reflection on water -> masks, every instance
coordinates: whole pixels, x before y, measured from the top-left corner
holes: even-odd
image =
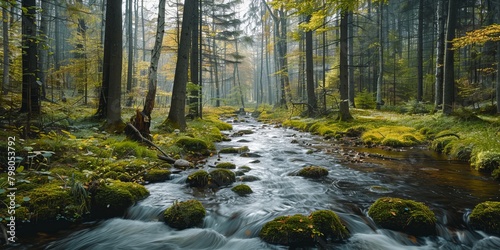
[[[420,149],[411,149],[404,151],[387,153],[394,160],[377,160],[361,164],[344,164],[334,155],[325,153],[332,143],[290,129],[276,128],[252,121],[233,125],[234,130],[250,129],[255,132],[218,144],[217,148],[247,146],[255,157],[241,157],[237,154],[222,154],[220,161],[230,161],[239,166],[247,165],[252,169],[246,175],[257,176],[260,180],[245,183],[255,192],[245,197],[240,197],[227,188],[202,192],[185,186],[185,180],[190,171],[174,175],[173,179],[166,182],[148,185],[151,195],[129,210],[125,218],[117,218],[104,221],[44,246],[47,249],[245,249],[288,249],[281,246],[270,245],[260,240],[258,234],[264,223],[278,216],[300,213],[306,214],[319,209],[329,209],[337,212],[353,236],[345,242],[322,247],[337,249],[500,249],[500,239],[469,230],[464,219],[466,215],[477,203],[488,200],[499,200],[499,184],[471,170],[467,164],[449,161],[434,153]],[[417,238],[393,231],[378,228],[366,214],[369,207],[377,198],[387,195],[417,200],[426,203],[438,216],[438,236]],[[201,201],[207,210],[207,215],[201,228],[178,230],[172,229],[162,222],[162,212],[174,202],[193,198]],[[318,180],[311,180],[288,174],[308,165],[319,165],[329,169],[328,177]],[[208,159],[207,168],[217,162],[217,156]],[[357,149],[372,153],[386,153],[371,149]],[[290,143],[295,139],[300,143]],[[312,148],[316,153],[310,154]]]

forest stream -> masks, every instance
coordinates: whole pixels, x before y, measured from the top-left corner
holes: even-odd
[[[251,130],[255,133],[231,137],[232,141],[217,143],[217,148],[248,146],[251,154],[246,157],[236,154],[223,154],[209,157],[205,167],[208,171],[217,161],[228,161],[240,166],[246,165],[252,169],[244,175],[258,177],[256,181],[246,182],[254,192],[247,196],[239,196],[228,187],[217,190],[200,191],[186,186],[186,178],[193,170],[173,174],[171,179],[165,182],[145,185],[152,195],[129,209],[125,217],[89,223],[73,232],[39,236],[25,240],[21,247],[25,249],[158,249],[226,249],[230,250],[269,249],[288,249],[288,247],[268,244],[259,238],[259,232],[265,223],[281,215],[306,214],[319,209],[335,210],[352,235],[345,241],[317,247],[330,249],[500,249],[500,238],[470,229],[467,224],[467,216],[477,203],[489,200],[500,200],[500,184],[470,169],[468,163],[450,161],[427,150],[414,148],[398,152],[376,151],[376,149],[357,149],[386,155],[392,159],[368,163],[347,163],[341,159],[341,154],[328,152],[335,143],[309,134],[260,123],[248,117],[241,117],[245,121],[233,124],[233,132],[241,130]],[[368,208],[377,199],[384,196],[391,196],[424,202],[437,216],[437,236],[425,237],[415,237],[394,231],[378,228],[367,215]],[[198,199],[208,211],[201,228],[177,230],[166,225],[162,220],[162,212],[176,201]],[[324,166],[330,171],[327,177],[315,180],[289,175],[308,165]],[[236,184],[241,183],[241,176],[237,176]]]

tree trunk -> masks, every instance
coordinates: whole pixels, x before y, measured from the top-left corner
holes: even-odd
[[[191,20],[192,33],[191,42],[190,72],[191,82],[194,88],[190,91],[189,106],[189,113],[194,117],[200,117],[199,108],[199,95],[200,95],[198,87],[199,87],[199,52],[199,43],[198,45],[199,37],[198,22],[200,14],[199,9],[200,0],[194,0],[194,5],[193,16]]]
[[[8,18],[9,14],[8,11],[9,5],[6,5],[2,7],[2,16],[3,20],[2,23],[3,31],[2,29],[3,39],[3,70],[2,87],[2,91],[4,95],[8,94],[9,87],[9,80],[10,66],[9,57],[10,53],[9,48],[9,23]]]
[[[383,2],[379,2],[379,10],[378,8],[379,14],[378,22],[379,30],[378,39],[379,43],[378,56],[379,61],[378,62],[378,75],[376,87],[376,104],[377,109],[380,109],[383,104],[382,95],[383,76],[384,70],[384,64],[383,55],[384,51],[383,26]]]
[[[347,56],[348,46],[348,42],[347,38],[348,32],[348,19],[349,11],[341,11],[340,30],[340,88],[339,86],[340,93],[339,116],[339,121],[347,121],[353,119],[352,115],[351,115],[349,110],[348,81],[348,60]]]
[[[127,0],[127,7],[128,5],[127,11],[126,9],[128,19],[127,20],[128,53],[127,74],[127,80],[126,84],[127,98],[126,106],[131,107],[133,102],[132,91],[133,74],[134,46],[134,36],[132,28],[133,24],[132,20],[133,14],[133,10],[132,12],[133,6],[132,8],[133,4],[132,0]]]
[[[497,42],[496,58],[497,58],[496,64],[497,64],[496,83],[496,99],[497,109],[497,113],[500,114],[500,42]],[[497,0],[496,3],[496,9],[497,13],[496,18],[497,16],[497,22],[500,23],[500,0]]]
[[[106,118],[107,122],[106,127],[113,129],[117,128],[118,129],[123,123],[121,119],[121,84],[122,62],[122,8],[121,1],[107,1],[106,10],[105,40],[104,51],[103,72],[102,91],[107,90],[102,94],[105,99]]]
[[[36,33],[36,0],[22,0],[22,8],[26,10],[22,15],[22,70],[23,74],[22,93],[22,106],[20,112],[27,112],[29,116],[40,113],[40,87],[36,81],[37,61],[38,61],[37,48]]]
[[[448,10],[447,25],[445,45],[444,77],[443,92],[443,115],[449,115],[453,112],[454,92],[455,83],[454,68],[454,54],[453,45],[451,42],[455,37],[455,28],[457,20],[456,15],[458,8],[458,1],[454,0],[449,0]]]
[[[417,102],[421,102],[423,99],[423,18],[424,20],[423,15],[424,0],[419,0],[418,19],[417,42],[417,97]]]
[[[349,10],[348,23],[348,75],[349,95],[348,93],[350,105],[355,108],[355,92],[354,71],[354,33],[353,12]]]
[[[136,111],[136,115],[132,117],[130,121],[143,137],[152,140],[150,133],[151,115],[154,107],[157,87],[157,78],[158,64],[161,53],[161,48],[164,34],[165,20],[165,8],[166,0],[160,0],[158,8],[157,31],[156,30],[155,42],[152,53],[150,65],[148,71],[148,91],[146,95],[145,103],[142,112]],[[128,137],[138,140],[135,133],[128,126],[125,131]]]
[[[444,1],[440,0],[441,1],[437,1],[437,12],[436,14],[437,18],[436,22],[437,32],[436,57],[436,61],[435,84],[435,108],[438,109],[442,105],[443,95],[443,73],[444,53],[444,49],[445,45],[444,38],[445,33],[444,30],[445,25],[444,8]]]
[[[307,110],[309,118],[315,116],[317,109],[317,102],[316,98],[314,78],[313,79],[314,73],[313,50],[313,39],[312,30],[307,30],[305,34],[306,40],[305,38],[306,47],[305,51],[306,57],[306,79],[307,81],[306,86],[307,88],[308,108]],[[309,22],[311,18],[310,14],[306,19],[306,22]]]
[[[171,127],[185,132],[186,127],[185,112],[186,90],[186,87],[188,79],[189,51],[191,46],[192,24],[190,20],[193,16],[195,0],[185,0],[179,46],[173,86],[171,106],[166,122]]]

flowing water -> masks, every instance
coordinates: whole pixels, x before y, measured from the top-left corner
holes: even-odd
[[[258,237],[259,231],[265,223],[280,215],[305,214],[321,209],[330,209],[338,214],[351,233],[351,237],[344,242],[318,246],[319,249],[500,249],[500,238],[472,230],[466,225],[467,216],[476,204],[488,200],[500,200],[500,184],[471,170],[468,164],[449,161],[422,149],[411,149],[400,152],[390,152],[389,157],[393,160],[381,160],[377,162],[349,164],[343,162],[341,155],[327,152],[336,147],[335,143],[290,129],[278,128],[256,122],[247,117],[247,121],[233,124],[234,131],[250,129],[255,133],[232,138],[232,141],[218,143],[217,148],[247,146],[252,154],[248,157],[243,157],[238,154],[225,154],[209,158],[205,167],[207,170],[218,161],[230,161],[239,166],[248,165],[252,170],[245,174],[261,179],[246,183],[255,192],[242,198],[227,188],[202,192],[184,185],[189,171],[175,174],[166,182],[147,185],[151,195],[130,209],[124,218],[116,218],[88,224],[82,229],[49,242],[27,244],[27,248],[33,247],[51,249],[233,249],[243,250],[252,249],[288,249],[286,247],[267,244]],[[377,227],[367,215],[368,208],[376,199],[383,196],[392,196],[424,202],[436,213],[438,236],[416,238],[405,234]],[[198,199],[208,211],[202,227],[176,231],[161,220],[163,211],[177,201]],[[290,174],[307,165],[325,166],[329,171],[328,177],[318,180],[312,180]],[[376,149],[358,149],[376,153]],[[238,176],[235,185],[241,182]]]

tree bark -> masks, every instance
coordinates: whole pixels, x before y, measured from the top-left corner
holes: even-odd
[[[376,104],[377,109],[380,109],[383,104],[382,95],[383,76],[384,70],[384,62],[383,58],[384,48],[383,43],[384,45],[383,32],[383,1],[379,2],[379,10],[378,8],[379,14],[378,22],[379,30],[378,39],[379,43],[378,52],[378,75],[376,89]]]
[[[194,0],[194,6],[193,15],[191,19],[192,32],[191,41],[191,50],[190,67],[190,71],[191,83],[197,88],[193,88],[190,92],[189,105],[189,113],[194,117],[200,117],[199,108],[199,63],[200,65],[199,58],[199,37],[198,22],[200,14],[199,9],[200,0]]]
[[[36,0],[22,0],[22,8],[27,11],[23,11],[22,18],[22,70],[23,74],[22,93],[22,104],[20,112],[27,112],[30,116],[34,114],[39,114],[41,108],[40,103],[40,87],[36,81],[36,76],[38,56],[37,54],[36,13]]]
[[[8,11],[9,5],[5,5],[7,6],[2,6],[2,25],[3,31],[2,29],[3,39],[3,70],[2,87],[2,91],[4,95],[8,94],[9,87],[9,80],[10,66],[9,57],[10,53],[9,46],[9,21],[8,17],[9,15]]]
[[[348,60],[347,56],[348,44],[347,38],[348,32],[348,19],[349,11],[341,11],[340,30],[340,88],[339,86],[340,92],[339,117],[339,120],[344,121],[352,120],[353,118],[349,111],[348,80]]]
[[[348,75],[349,95],[348,93],[350,105],[355,108],[355,92],[354,71],[354,33],[353,12],[349,10],[348,23]]]
[[[417,102],[421,102],[423,99],[423,18],[423,11],[424,3],[423,5],[424,0],[419,0],[418,19],[417,41],[417,96]]]
[[[312,30],[307,30],[305,34],[306,40],[305,38],[306,48],[305,50],[306,54],[306,82],[307,80],[306,86],[307,88],[308,108],[307,110],[309,118],[315,116],[317,109],[317,103],[315,90],[314,75],[313,49],[313,41]],[[306,19],[306,22],[310,22],[311,16],[310,14]]]
[[[443,73],[444,53],[444,49],[445,45],[444,38],[445,33],[444,30],[445,25],[444,8],[444,2],[445,1],[441,0],[437,2],[437,12],[436,14],[437,18],[436,22],[437,32],[436,57],[435,85],[435,99],[434,103],[436,110],[442,105],[443,95]]]
[[[457,20],[456,16],[458,8],[458,1],[454,0],[449,0],[448,11],[447,24],[445,46],[444,78],[443,91],[443,115],[450,115],[453,111],[454,94],[455,94],[454,88],[455,86],[454,63],[454,54],[453,45],[451,42],[455,37],[455,28]]]
[[[164,35],[165,19],[165,8],[166,0],[160,0],[158,10],[157,29],[155,38],[155,42],[152,53],[150,65],[148,71],[148,91],[146,95],[145,103],[142,112],[136,111],[136,115],[131,118],[130,122],[140,133],[142,137],[152,140],[150,133],[151,115],[154,107],[157,88],[157,78],[158,64],[161,53],[161,48]],[[143,139],[141,138],[137,138],[135,133],[126,126],[125,131],[128,137],[136,140]]]
[[[185,0],[179,46],[173,86],[171,107],[166,122],[171,128],[180,129],[181,131],[185,131],[186,127],[185,111],[186,89],[188,78],[189,52],[191,46],[192,24],[190,20],[193,16],[195,0]]]
[[[106,12],[105,39],[104,52],[102,89],[107,89],[106,102],[106,113],[107,127],[111,128],[122,125],[124,123],[121,119],[121,84],[122,62],[122,8],[121,1],[107,1]]]
[[[132,20],[133,14],[132,8],[133,10],[133,4],[132,0],[127,0],[127,3],[128,9],[126,10],[128,18],[127,21],[127,26],[128,48],[128,52],[127,75],[127,80],[126,84],[127,98],[126,106],[131,108],[133,101],[132,93],[133,83],[133,73],[134,51],[134,33],[132,29],[133,24]]]

